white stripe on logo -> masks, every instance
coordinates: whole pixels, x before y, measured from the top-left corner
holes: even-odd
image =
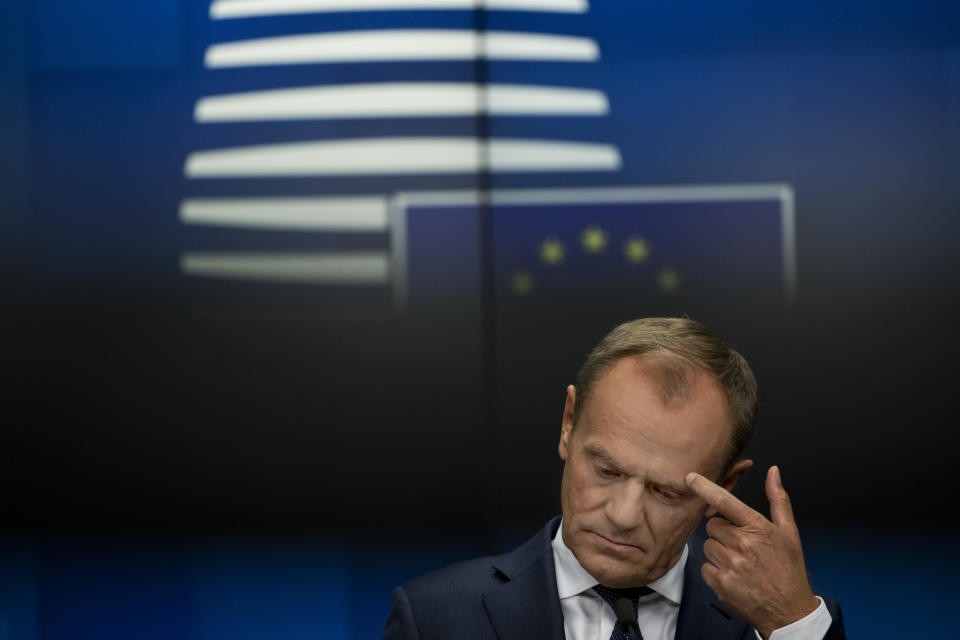
[[[351,11],[418,10],[475,9],[482,7],[491,10],[509,10],[534,12],[585,13],[588,9],[588,0],[215,0],[211,4],[209,14],[212,19],[222,19],[308,13]]]
[[[472,30],[427,29],[399,29],[338,32],[275,37],[231,42],[212,45],[206,50],[204,64],[209,68],[299,64],[416,60],[457,60],[484,57],[489,59],[591,62],[599,59],[599,49],[593,39],[560,35],[493,31],[480,34]]]
[[[188,178],[245,177],[281,177],[334,175],[443,174],[470,173],[487,169],[497,172],[598,171],[617,170],[620,166],[620,154],[614,145],[551,140],[491,139],[485,150],[476,138],[468,137],[419,138],[378,138],[298,142],[193,152],[187,158],[184,171]],[[489,167],[482,165],[482,158],[489,158]]]
[[[313,284],[364,285],[387,284],[389,277],[389,262],[386,252],[328,253],[270,253],[194,252],[182,254],[180,260],[181,270],[185,275],[233,279]]]

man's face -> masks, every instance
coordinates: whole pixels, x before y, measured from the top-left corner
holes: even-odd
[[[688,396],[676,406],[664,406],[640,359],[629,357],[620,360],[596,382],[592,395],[580,413],[577,428],[573,429],[574,388],[569,387],[559,446],[560,457],[565,461],[561,490],[564,542],[573,552],[583,567],[602,584],[617,588],[645,585],[663,575],[679,558],[684,545],[705,513],[707,505],[685,486],[684,477],[692,470],[714,480],[722,471],[732,432],[723,391],[706,372],[700,372]],[[751,463],[741,460],[721,483],[728,491]]]

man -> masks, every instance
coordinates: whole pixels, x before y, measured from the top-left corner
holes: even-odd
[[[578,375],[575,386],[568,386],[558,452],[565,463],[561,486],[562,515],[519,549],[501,556],[468,561],[425,576],[396,589],[384,638],[528,640],[532,638],[681,640],[704,639],[838,640],[845,637],[838,604],[814,594],[807,579],[798,529],[777,466],[768,469],[765,490],[771,506],[770,521],[729,493],[753,462],[739,458],[752,433],[756,404],[756,383],[746,360],[702,325],[684,318],[648,318],[619,325],[594,348]],[[712,516],[705,527],[708,537],[702,544],[690,538],[704,516]]]

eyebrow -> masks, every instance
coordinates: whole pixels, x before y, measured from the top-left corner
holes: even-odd
[[[622,466],[604,449],[598,445],[588,444],[583,448],[587,453],[602,460],[618,470],[622,470]]]
[[[622,472],[623,468],[612,456],[612,455],[599,445],[587,444],[584,448],[585,452],[600,459],[618,471]],[[655,484],[666,487],[680,494],[686,494],[690,491],[686,485],[677,483],[660,478],[649,478],[649,480]]]
[[[689,489],[687,486],[678,484],[671,481],[663,480],[652,480],[656,484],[661,485],[681,495],[686,495],[689,493]]]

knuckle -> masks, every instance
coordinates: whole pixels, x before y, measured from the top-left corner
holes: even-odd
[[[703,550],[705,554],[709,557],[713,557],[716,555],[719,548],[719,544],[714,539],[710,538],[704,542],[703,546]]]
[[[753,543],[751,538],[743,536],[737,536],[734,540],[733,547],[738,551],[742,553],[746,553],[750,551],[753,547]]]
[[[736,570],[742,573],[751,568],[753,563],[752,559],[749,555],[745,554],[737,554],[734,559],[734,566]]]
[[[706,527],[708,534],[712,536],[716,536],[720,532],[721,528],[721,518],[717,517],[713,517],[708,520]]]
[[[729,589],[731,581],[729,574],[718,570],[713,577],[714,584],[716,585],[716,590],[722,592],[726,593]]]

